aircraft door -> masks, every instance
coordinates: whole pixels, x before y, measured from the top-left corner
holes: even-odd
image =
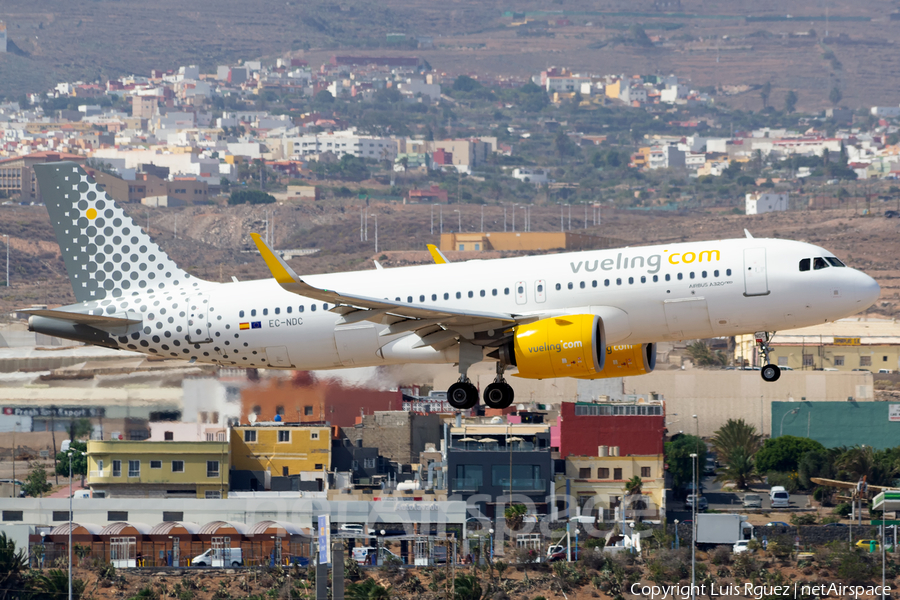
[[[748,248],[744,250],[744,268],[745,296],[752,296],[769,295],[766,267],[766,248]]]
[[[702,297],[690,297],[664,301],[664,308],[669,332],[672,339],[689,339],[711,337],[713,333],[706,300]]]
[[[520,305],[526,304],[527,300],[526,282],[520,281],[515,284],[516,303]]]
[[[208,316],[209,302],[210,296],[203,294],[187,297],[187,321],[188,339],[190,343],[207,343],[212,341],[209,331],[209,323]]]
[[[546,284],[545,280],[536,280],[535,283],[535,301],[539,303],[543,303],[546,299]]]
[[[334,340],[342,366],[352,366],[362,364],[370,364],[376,360],[376,353],[378,349],[378,335],[373,323],[362,323],[344,327],[338,327],[334,329]]]

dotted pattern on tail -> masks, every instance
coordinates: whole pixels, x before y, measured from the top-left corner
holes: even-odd
[[[120,207],[76,163],[48,163],[34,167],[77,300],[81,302],[132,295],[184,286],[197,288],[203,283],[178,267]]]

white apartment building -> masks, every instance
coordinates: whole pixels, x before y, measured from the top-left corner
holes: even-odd
[[[746,199],[745,214],[752,215],[788,210],[789,193],[746,193]]]
[[[339,156],[347,154],[360,158],[367,158],[379,160],[395,160],[397,153],[397,141],[392,138],[383,138],[356,134],[355,130],[347,130],[330,133],[310,134],[292,138],[283,138],[284,152],[285,156],[306,156],[319,154],[325,152],[331,152]]]

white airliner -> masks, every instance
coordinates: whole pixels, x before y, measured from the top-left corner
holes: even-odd
[[[97,345],[226,366],[312,370],[408,363],[458,363],[460,378],[448,391],[448,401],[459,410],[477,405],[479,392],[465,375],[473,363],[496,360],[497,377],[482,393],[487,407],[509,407],[515,394],[503,374],[514,367],[518,377],[542,379],[556,377],[598,378],[647,373],[655,367],[655,342],[756,333],[764,363],[761,373],[766,382],[779,379],[780,369],[768,363],[768,332],[836,320],[862,311],[876,301],[881,290],[873,278],[844,264],[825,249],[797,241],[745,238],[439,264],[300,277],[254,233],[254,239],[274,278],[224,284],[199,280],[179,268],[76,163],[62,162],[34,166],[78,303],[56,309],[28,311],[31,330]]]

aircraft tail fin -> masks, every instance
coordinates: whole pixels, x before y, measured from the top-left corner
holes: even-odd
[[[41,194],[45,202],[76,298],[80,303],[131,295],[174,287],[199,286],[201,281],[179,268],[172,260],[97,184],[76,162],[58,162],[33,165]]]

